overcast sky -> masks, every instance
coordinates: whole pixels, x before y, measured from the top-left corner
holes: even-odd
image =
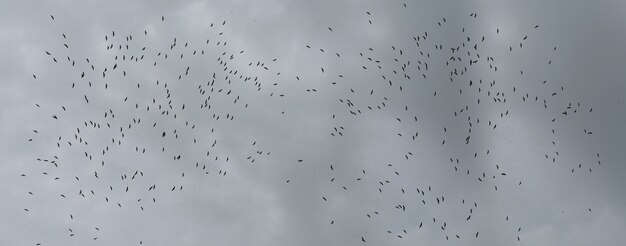
[[[626,167],[623,163],[626,132],[626,85],[623,72],[626,54],[626,3],[622,1],[299,1],[270,0],[250,1],[0,1],[0,155],[0,245],[280,245],[621,245],[626,239]]]

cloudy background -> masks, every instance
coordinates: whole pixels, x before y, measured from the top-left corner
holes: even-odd
[[[0,0],[0,154],[0,245],[220,245],[621,245],[626,239],[626,167],[623,163],[626,132],[626,84],[623,76],[626,34],[626,3],[619,1],[429,1],[425,2],[397,1],[48,1],[44,2]],[[465,43],[457,68],[467,67],[466,52],[479,53],[482,59],[450,83],[449,50]],[[465,145],[470,117],[472,125],[471,142]],[[157,105],[167,106],[170,99],[172,107],[165,116]],[[417,47],[413,38],[425,36],[429,36]],[[143,55],[144,59],[132,63],[128,58]],[[100,129],[83,125],[90,122],[102,125]],[[209,95],[211,108],[201,107]],[[504,103],[493,103],[493,97],[508,100]],[[430,63],[428,71],[417,61]],[[403,74],[400,66],[411,63]],[[55,160],[58,166],[41,160]],[[238,75],[252,78],[244,82]],[[76,133],[87,145],[74,138]]]

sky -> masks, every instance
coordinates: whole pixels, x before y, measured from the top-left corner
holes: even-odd
[[[623,163],[626,132],[626,84],[623,76],[626,4],[622,1],[353,1],[296,1],[274,0],[246,1],[14,1],[0,0],[0,155],[0,245],[593,245],[619,245],[626,241],[626,167]]]

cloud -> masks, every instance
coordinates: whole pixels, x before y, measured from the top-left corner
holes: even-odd
[[[286,1],[88,2],[59,1],[41,4],[21,2],[0,10],[0,38],[2,42],[0,97],[0,131],[4,162],[0,167],[0,193],[6,198],[0,207],[0,245],[42,244],[47,245],[85,244],[204,245],[208,243],[235,245],[355,245],[366,244],[389,245],[441,244],[466,245],[508,245],[520,240],[519,245],[557,245],[620,244],[625,225],[622,157],[625,89],[619,73],[624,38],[615,24],[622,22],[621,3],[610,1],[599,3],[489,2],[485,1],[421,3],[340,1],[284,2]]]

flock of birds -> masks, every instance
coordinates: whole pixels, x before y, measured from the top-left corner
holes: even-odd
[[[483,35],[465,28],[480,17],[470,12],[463,24],[454,24],[444,17],[433,21],[431,32],[420,32],[397,38],[411,45],[389,44],[384,47],[364,47],[355,52],[309,43],[301,44],[300,49],[309,54],[335,60],[338,65],[320,66],[316,73],[281,72],[279,59],[254,59],[228,41],[228,20],[221,20],[208,24],[204,40],[184,40],[159,29],[160,41],[169,40],[166,46],[157,46],[156,37],[145,29],[129,35],[109,31],[101,36],[100,56],[81,57],[72,47],[84,38],[62,32],[58,37],[59,45],[42,52],[53,69],[67,71],[72,75],[62,80],[49,81],[44,74],[32,74],[33,83],[52,83],[63,91],[63,105],[40,102],[33,106],[45,124],[53,125],[58,132],[47,133],[53,137],[43,138],[40,129],[33,129],[27,141],[44,143],[51,151],[33,152],[36,161],[41,164],[36,172],[22,173],[22,177],[59,184],[60,194],[49,203],[71,200],[72,204],[94,199],[118,209],[136,210],[140,213],[157,205],[167,192],[179,192],[184,189],[181,180],[217,177],[227,179],[231,166],[272,165],[268,160],[282,150],[256,140],[241,144],[249,147],[248,153],[234,153],[220,147],[224,134],[220,128],[246,117],[254,108],[268,100],[287,105],[292,98],[318,97],[332,93],[332,111],[326,116],[333,126],[325,133],[329,142],[362,134],[350,127],[361,124],[374,117],[393,115],[381,131],[392,135],[398,146],[410,146],[417,142],[445,153],[450,177],[463,178],[488,187],[491,192],[501,192],[503,184],[523,185],[523,177],[511,172],[505,160],[489,168],[474,163],[494,163],[489,159],[496,148],[480,140],[484,135],[504,131],[511,117],[526,109],[536,110],[550,115],[544,123],[551,133],[544,136],[552,147],[540,154],[546,163],[567,167],[567,172],[590,172],[601,163],[599,153],[593,153],[594,163],[559,163],[559,128],[578,114],[592,113],[594,109],[577,101],[560,103],[567,98],[565,85],[546,80],[528,81],[524,70],[500,62],[516,52],[525,52],[539,25],[528,26],[514,44],[504,44],[493,41],[504,29],[485,30]],[[338,163],[313,163],[305,158],[294,159],[292,165],[316,165],[330,170],[329,182],[339,185],[319,196],[320,206],[359,187],[368,187],[364,194],[371,198],[386,193],[402,202],[384,203],[388,207],[360,212],[369,219],[416,210],[434,209],[452,203],[463,209],[462,216],[465,223],[478,219],[474,214],[481,209],[481,201],[448,196],[429,183],[414,187],[405,185],[402,171],[411,166],[443,165],[423,163],[418,157],[418,149],[404,151],[388,158],[401,161],[375,164],[393,170],[388,173],[367,171],[354,165]],[[443,240],[470,240],[491,233],[450,223],[447,218],[424,215],[411,226],[393,225],[378,230],[397,241],[419,233],[423,226],[437,228]],[[440,129],[434,132],[424,126],[430,112],[421,110],[425,107],[410,104],[414,96],[433,103],[432,107],[444,102],[455,109],[440,114],[435,120]],[[160,174],[148,169],[133,169],[133,161],[151,161],[159,159],[154,165],[173,165],[181,172]],[[80,236],[94,240],[105,236],[100,225],[94,225],[92,230],[85,230],[81,236],[74,227],[68,229],[68,240]],[[550,45],[537,62],[548,69],[557,53],[558,46]],[[289,110],[270,108],[266,116],[288,121]],[[363,12],[364,25],[374,25],[377,20],[375,11]],[[150,181],[153,176],[177,176],[169,185]],[[506,224],[518,233],[511,241],[524,241],[519,235],[525,229],[523,224]],[[121,194],[143,189],[134,199],[120,199]],[[452,34],[459,38],[438,39],[435,32]],[[282,185],[291,185],[299,177],[293,176],[280,181]],[[369,235],[363,234],[353,239],[367,245]],[[337,167],[350,174],[350,178],[335,174]],[[31,213],[36,205],[25,203],[24,212]],[[129,152],[134,152],[132,161],[119,158]],[[339,31],[334,27],[320,27],[331,34]],[[335,227],[340,221],[330,217],[327,224]],[[580,129],[581,135],[593,135],[592,129]],[[82,219],[71,212],[66,216],[72,221]],[[288,86],[284,84],[306,84],[307,88]],[[360,78],[369,78],[376,83],[363,83]],[[58,25],[58,21],[51,15],[51,25]],[[162,15],[159,22],[166,23],[169,19]],[[39,195],[26,190],[26,197]],[[35,245],[46,245],[44,239]],[[350,227],[349,220],[340,222]]]

